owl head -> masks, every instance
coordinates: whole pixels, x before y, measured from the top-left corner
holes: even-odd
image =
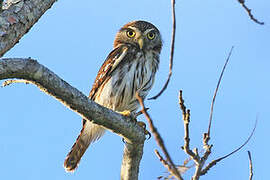
[[[133,21],[128,23],[121,28],[116,35],[114,42],[114,48],[118,46],[118,45],[125,44],[137,47],[140,50],[144,51],[153,50],[159,53],[160,53],[162,46],[162,41],[160,33],[158,29],[152,24],[148,22],[144,21]]]

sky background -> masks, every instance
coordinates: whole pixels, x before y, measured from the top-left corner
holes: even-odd
[[[180,147],[183,145],[183,124],[181,118],[181,112],[178,105],[178,91],[182,89],[187,108],[191,108],[191,121],[190,125],[191,141],[191,147],[202,150],[202,134],[207,131],[210,105],[220,72],[231,47],[235,46],[218,93],[213,116],[211,144],[213,144],[212,153],[208,160],[213,160],[231,152],[245,141],[254,127],[256,117],[258,114],[258,124],[254,136],[246,146],[239,152],[217,164],[202,179],[249,179],[249,168],[247,150],[251,151],[253,160],[254,172],[254,179],[268,179],[269,175],[268,171],[270,142],[268,141],[270,129],[270,112],[269,108],[270,96],[269,72],[270,62],[270,1],[264,0],[250,0],[246,2],[255,17],[266,23],[263,27],[250,20],[247,14],[236,0],[226,1],[196,0],[176,1],[176,12],[177,24],[174,67],[171,81],[166,91],[159,99],[145,102],[157,128],[162,136],[175,164],[182,164],[187,157]],[[163,37],[164,45],[161,55],[161,61],[155,84],[148,97],[156,95],[166,80],[168,71],[171,31],[171,6],[170,1],[145,0],[131,1],[120,0],[110,1],[79,1],[67,0],[56,2],[23,38],[3,57],[31,57],[47,67],[73,86],[88,95],[98,70],[112,48],[114,37],[120,27],[130,21],[137,20],[144,20],[149,21],[158,27]],[[0,179],[15,179],[38,180],[56,179],[60,180],[103,179],[120,179],[120,168],[124,143],[118,135],[107,132],[104,137],[90,147],[83,157],[77,171],[73,174],[66,173],[63,168],[64,159],[79,134],[81,127],[81,118],[76,114],[51,97],[45,94],[33,85],[14,84],[4,88],[0,88],[0,160]],[[166,170],[155,155],[153,150],[157,148],[154,137],[145,142],[144,153],[141,163],[139,179],[146,180],[156,179],[159,175],[166,175]],[[183,176],[188,180],[195,169],[190,169]],[[139,119],[146,122],[142,115]]]

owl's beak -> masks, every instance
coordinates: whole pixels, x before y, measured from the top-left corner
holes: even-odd
[[[138,39],[138,43],[141,50],[142,50],[144,43],[143,37],[141,37]]]

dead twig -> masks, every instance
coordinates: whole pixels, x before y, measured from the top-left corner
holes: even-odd
[[[182,95],[182,90],[180,90],[179,95],[179,102],[180,108],[182,111],[182,116],[184,123],[184,129],[185,133],[184,138],[184,146],[182,146],[182,148],[186,154],[188,154],[197,164],[199,160],[198,153],[197,155],[190,149],[190,145],[189,130],[190,114],[190,109],[186,110],[186,106],[184,105],[184,101]]]
[[[253,176],[253,167],[251,155],[250,151],[246,151],[248,152],[249,162],[250,173],[249,180],[252,180]]]
[[[163,157],[162,157],[157,149],[154,150],[156,151],[154,151],[156,155],[159,159],[160,161],[164,166],[165,167],[168,169],[170,168],[170,166],[166,160],[165,161]]]
[[[227,58],[224,65],[218,81],[214,94],[211,104],[210,113],[209,121],[208,130],[206,134],[204,134],[205,143],[207,144],[210,139],[210,133],[212,121],[213,113],[214,105],[216,97],[221,81],[225,70],[228,62],[231,56],[234,46],[232,46]]]
[[[242,6],[248,14],[248,15],[250,18],[252,20],[256,23],[262,25],[264,25],[264,22],[262,22],[256,19],[251,12],[251,8],[250,10],[245,4],[245,0],[238,0],[238,1]]]
[[[173,62],[174,52],[175,37],[176,25],[175,8],[175,0],[171,0],[172,8],[172,39],[171,44],[170,59],[169,68],[169,72],[167,80],[164,85],[160,92],[156,95],[150,98],[147,99],[150,100],[157,99],[166,89],[169,83],[170,79],[172,75]]]
[[[192,159],[190,158],[189,158],[185,160],[183,164],[184,165],[177,165],[176,167],[177,169],[180,173],[181,174],[185,173],[186,171],[195,165],[196,164],[193,164],[189,166],[187,166],[187,163]],[[169,164],[168,163],[160,154],[158,150],[155,150],[155,153],[156,155],[164,166],[165,167],[168,169]],[[163,176],[159,176],[158,179],[164,178],[165,179],[170,179],[172,176],[170,173],[169,176],[165,177]]]
[[[145,110],[145,108],[143,100],[139,95],[137,91],[136,93],[136,97],[140,104],[142,108],[142,110],[141,110],[145,116],[148,122],[150,130],[154,135],[156,141],[158,145],[161,149],[164,154],[165,155],[168,166],[165,167],[167,167],[169,172],[178,179],[180,180],[184,180],[183,179],[178,171],[169,154],[165,146],[164,142],[157,129],[154,125],[152,120],[150,116]]]
[[[203,141],[205,152],[204,154],[201,158],[198,152],[198,148],[194,148],[193,152],[190,148],[189,128],[190,116],[190,109],[186,110],[186,106],[184,105],[184,101],[182,96],[182,92],[180,89],[179,96],[179,102],[180,108],[182,111],[183,118],[184,124],[184,129],[185,133],[184,138],[184,145],[182,148],[186,154],[188,154],[191,159],[195,162],[195,166],[196,168],[193,178],[192,176],[192,180],[198,180],[201,175],[201,171],[206,161],[211,153],[211,151],[212,145],[208,145],[208,143],[204,137]]]
[[[255,131],[257,124],[258,119],[256,117],[256,121],[253,129],[251,133],[245,142],[239,147],[230,153],[222,157],[215,160],[214,160],[207,165],[201,172],[201,175],[205,175],[208,171],[211,168],[215,165],[220,161],[228,157],[237,152],[241,149],[249,142]]]

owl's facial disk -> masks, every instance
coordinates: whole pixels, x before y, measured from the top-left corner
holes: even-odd
[[[137,47],[138,45],[141,51],[144,47],[145,42],[146,44],[145,40],[146,42],[145,34],[141,32],[141,31],[134,27],[128,27],[126,31],[125,29],[128,38],[130,38],[130,42],[133,42],[130,44],[136,43]],[[130,36],[131,35],[133,36]]]

